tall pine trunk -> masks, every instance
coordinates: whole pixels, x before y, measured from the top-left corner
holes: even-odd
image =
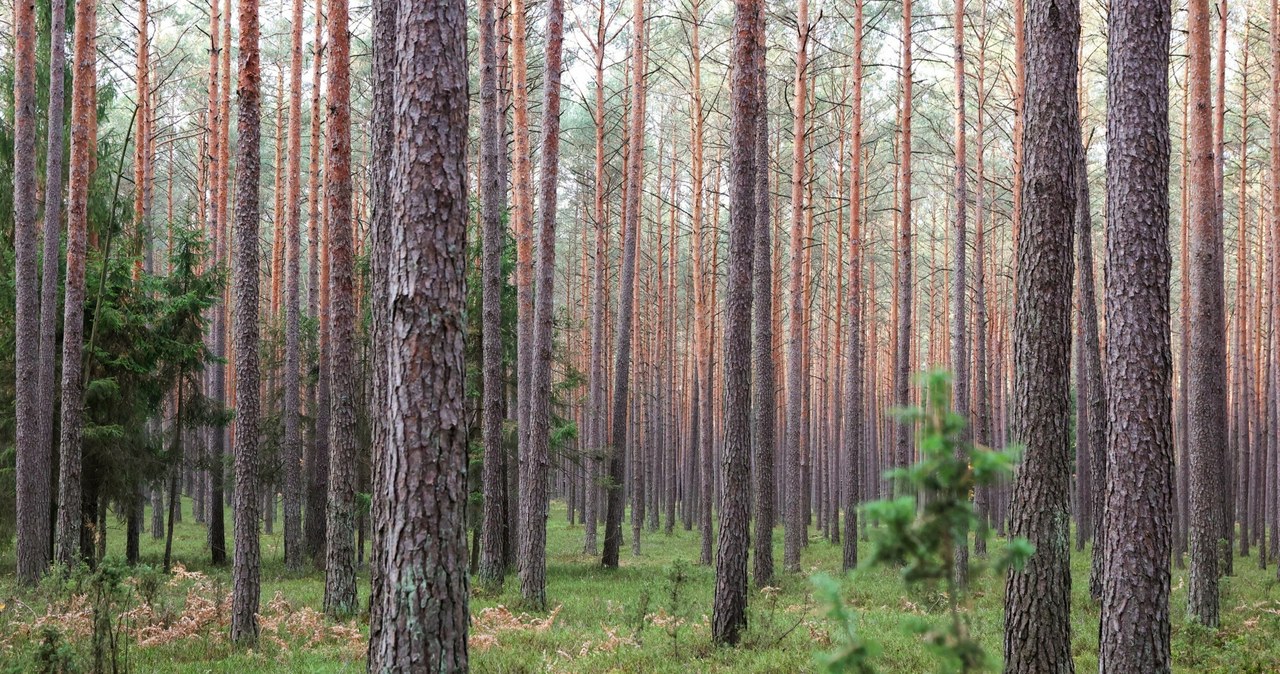
[[[17,576],[23,585],[34,586],[48,566],[49,445],[42,443],[41,402],[42,392],[39,388],[40,342],[40,291],[37,281],[36,140],[36,106],[35,21],[34,2],[14,2],[13,139],[13,233],[15,268],[14,278],[16,299],[14,334],[16,453]]]
[[[82,524],[81,482],[84,391],[82,354],[89,185],[94,152],[93,141],[97,119],[94,94],[96,73],[96,0],[76,0],[73,46],[73,78],[68,197],[67,269],[65,278],[60,452],[58,501],[55,538],[55,561],[72,567],[78,561]]]
[[[284,255],[284,294],[285,324],[283,424],[284,428],[282,454],[284,469],[284,539],[286,567],[294,571],[301,569],[303,563],[301,433],[300,387],[301,365],[300,332],[301,313],[299,280],[301,255],[300,214],[299,206],[301,174],[301,113],[303,0],[292,0],[289,100],[287,143],[286,191],[284,208],[286,221]],[[378,265],[379,257],[372,256],[373,263]],[[372,169],[380,170],[376,161]]]
[[[385,576],[382,608],[373,612],[378,640],[370,644],[368,671],[430,671],[450,674],[467,672],[468,589],[465,514],[467,499],[467,461],[463,350],[467,211],[466,164],[467,120],[466,11],[462,0],[427,2],[400,0],[397,6],[396,72],[393,91],[395,129],[391,163],[391,239],[398,241],[387,262],[386,296],[376,300],[392,308],[384,345],[391,381],[385,419],[388,441],[383,489],[372,497],[388,504],[374,511],[388,520],[375,528],[396,533],[382,541]],[[415,115],[422,115],[423,124],[407,123]]]
[[[1014,334],[1014,439],[1026,446],[1011,500],[1010,535],[1027,538],[1037,549],[1023,569],[1010,569],[1005,588],[1005,672],[1010,673],[1073,672],[1070,627],[1069,511],[1071,470],[1069,449],[1072,250],[1075,201],[1074,174],[1079,132],[1076,85],[1080,15],[1076,1],[1033,0],[1028,7],[1028,42],[1021,237],[1016,250],[1017,265]]]
[[[624,504],[623,484],[627,444],[629,385],[630,379],[635,278],[636,239],[640,225],[641,191],[643,180],[643,134],[645,119],[645,27],[644,0],[633,0],[632,85],[628,135],[630,148],[625,175],[628,184],[623,217],[624,236],[621,254],[622,264],[619,280],[615,354],[611,437],[609,451],[609,469],[606,486],[606,526],[602,563],[605,567],[618,567],[622,536],[622,523]]]
[[[1169,284],[1171,261],[1167,243],[1169,143],[1168,122],[1168,70],[1171,9],[1165,5],[1123,0],[1112,3],[1109,30],[1107,165],[1108,174],[1106,291],[1107,295],[1106,390],[1108,406],[1106,504],[1101,536],[1104,546],[1102,606],[1099,655],[1100,671],[1170,672],[1171,663],[1168,606],[1170,588],[1168,565],[1171,547],[1173,460],[1171,388],[1172,366],[1169,338]]]
[[[1220,556],[1220,539],[1224,539],[1224,483],[1223,464],[1226,459],[1226,373],[1221,213],[1218,207],[1210,73],[1211,52],[1208,0],[1190,0],[1188,7],[1189,82],[1187,95],[1190,101],[1190,267],[1184,270],[1184,282],[1190,286],[1190,327],[1189,352],[1183,355],[1187,360],[1188,453],[1190,458],[1190,569],[1188,591],[1188,613],[1204,626],[1216,627],[1218,623]]]
[[[257,644],[260,588],[258,453],[260,416],[259,385],[259,272],[260,82],[258,0],[239,0],[239,35],[235,222],[232,234],[232,318],[235,343],[235,381],[236,393],[234,480],[234,552],[231,638],[243,647]]]
[[[540,221],[538,242],[537,279],[530,387],[529,441],[522,465],[521,535],[518,557],[522,596],[533,607],[544,608],[546,603],[546,531],[549,502],[547,484],[550,459],[551,409],[551,371],[555,277],[555,245],[560,123],[560,83],[563,43],[563,0],[548,0],[540,185]]]
[[[726,303],[724,384],[725,388],[724,448],[722,464],[723,494],[721,503],[711,635],[717,643],[736,644],[746,623],[750,506],[752,330],[752,307],[755,230],[758,221],[756,191],[759,173],[756,135],[759,131],[760,99],[764,64],[757,54],[763,47],[764,14],[758,1],[737,4],[734,17],[733,72],[731,83],[730,186],[729,270]],[[801,0],[799,17],[804,31],[807,20],[807,0]]]
[[[356,610],[355,548],[356,508],[355,500],[357,463],[355,426],[356,402],[355,356],[356,322],[354,279],[355,269],[351,222],[352,206],[350,111],[350,41],[347,0],[330,0],[327,19],[329,75],[328,90],[328,129],[326,159],[326,198],[328,214],[329,286],[329,360],[320,364],[329,369],[331,407],[328,426],[330,458],[326,514],[325,591],[324,602],[326,613],[337,618],[352,615]]]
[[[480,86],[480,196],[482,237],[482,353],[483,390],[481,430],[484,448],[482,485],[483,505],[478,580],[482,586],[494,589],[501,588],[505,571],[504,538],[504,467],[503,400],[506,386],[503,375],[504,347],[502,333],[502,261],[505,242],[502,213],[506,205],[501,183],[501,164],[505,150],[500,144],[498,121],[501,112],[498,108],[497,37],[498,8],[496,0],[482,0],[479,5]]]

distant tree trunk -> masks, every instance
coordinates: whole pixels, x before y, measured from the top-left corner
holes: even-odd
[[[805,242],[804,205],[806,130],[805,114],[808,107],[807,45],[809,36],[808,0],[800,0],[797,12],[798,29],[793,108],[793,157],[791,177],[790,292],[787,368],[786,485],[788,494],[785,522],[784,568],[790,572],[798,572],[800,568],[800,552],[805,543],[805,504],[808,500],[802,465],[802,431],[805,382],[804,353],[805,291],[804,276]]]
[[[1069,448],[1072,241],[1075,201],[1074,178],[1079,129],[1076,101],[1077,47],[1080,25],[1078,4],[1074,1],[1033,0],[1029,5],[1024,170],[1022,233],[1016,253],[1018,270],[1014,333],[1015,440],[1026,446],[1016,480],[1010,516],[1012,536],[1025,537],[1037,548],[1022,570],[1010,569],[1005,588],[1005,672],[1010,673],[1074,672],[1070,645],[1069,492],[1071,473]]]
[[[546,604],[546,530],[549,504],[547,480],[550,460],[551,406],[551,371],[555,277],[555,245],[560,123],[560,83],[563,42],[563,0],[548,0],[547,7],[546,42],[540,184],[540,222],[538,248],[536,298],[534,320],[529,422],[530,436],[522,466],[521,538],[518,558],[523,600],[534,608],[543,609]]]
[[[848,329],[846,341],[843,390],[843,451],[846,463],[845,492],[845,528],[842,555],[842,569],[851,571],[858,565],[858,505],[863,495],[862,470],[866,455],[866,426],[863,387],[865,377],[863,344],[862,283],[862,137],[864,0],[854,0],[852,29],[853,37],[850,146],[849,155],[849,214]]]
[[[368,668],[371,672],[428,671],[452,674],[467,672],[468,587],[465,519],[467,454],[463,351],[467,212],[467,15],[462,0],[429,3],[401,0],[397,7],[398,28],[393,120],[407,120],[420,113],[425,124],[396,123],[391,167],[393,240],[402,242],[389,252],[387,296],[379,301],[392,309],[385,347],[391,376],[386,421],[388,444],[383,491],[373,497],[389,504],[374,511],[390,519],[377,528],[397,534],[384,539],[385,582],[384,606],[373,614],[381,623],[371,627],[380,640],[370,645]]]
[[[1100,601],[1102,590],[1102,565],[1106,543],[1102,534],[1107,476],[1107,444],[1108,411],[1099,334],[1093,258],[1092,226],[1087,165],[1083,141],[1075,159],[1077,201],[1075,214],[1078,286],[1077,309],[1078,343],[1076,347],[1077,369],[1077,471],[1087,464],[1088,476],[1077,475],[1078,480],[1088,480],[1087,500],[1078,503],[1082,517],[1087,508],[1093,544],[1089,589],[1091,598]],[[1086,457],[1080,458],[1081,451],[1088,453]]]
[[[897,330],[894,357],[892,405],[902,407],[910,405],[909,377],[911,368],[913,271],[912,266],[912,111],[913,107],[912,22],[912,0],[903,0],[901,100],[901,144],[899,154],[900,168],[899,223],[896,274],[896,296]],[[904,468],[912,462],[911,428],[895,428],[895,453],[893,464]]]
[[[284,539],[286,567],[292,571],[301,570],[304,559],[302,523],[302,505],[300,380],[301,372],[300,330],[301,314],[299,280],[301,255],[300,214],[299,204],[301,175],[301,113],[303,0],[293,0],[292,9],[289,106],[285,215],[287,220],[285,248],[285,318],[284,389],[284,431],[282,453],[284,468]],[[382,164],[376,161],[370,166],[375,172],[381,170]],[[377,265],[382,261],[378,256],[371,256],[371,263]]]
[[[335,617],[351,616],[356,610],[355,548],[356,512],[355,498],[357,465],[355,423],[357,387],[355,377],[355,336],[354,257],[351,222],[352,200],[350,115],[350,41],[347,0],[330,0],[328,7],[328,129],[326,159],[326,196],[328,215],[330,353],[328,362],[320,365],[329,368],[331,404],[328,429],[330,450],[328,492],[326,511],[325,594],[325,613]]]
[[[1191,313],[1190,351],[1184,356],[1188,361],[1188,438],[1191,476],[1190,567],[1188,591],[1188,612],[1204,626],[1218,626],[1220,542],[1223,538],[1224,488],[1223,464],[1226,459],[1226,368],[1222,238],[1215,177],[1212,95],[1210,76],[1211,54],[1208,0],[1190,0],[1188,7],[1188,40],[1190,64],[1188,95],[1191,102],[1190,253],[1191,267],[1183,272],[1191,294],[1191,305],[1183,309]]]
[[[986,292],[986,268],[987,252],[985,238],[985,154],[986,150],[985,127],[987,28],[988,24],[986,0],[979,0],[980,13],[977,34],[979,44],[977,74],[977,90],[975,134],[976,153],[975,162],[975,253],[974,286],[975,315],[974,332],[973,411],[972,419],[973,439],[975,444],[988,446],[992,444],[990,403],[988,377],[988,312]],[[984,525],[989,524],[992,488],[988,485],[980,485],[974,491],[974,509]],[[986,535],[975,536],[974,553],[980,556],[986,556]]]
[[[257,643],[260,588],[258,457],[260,412],[258,347],[259,343],[259,261],[260,87],[258,0],[239,0],[239,48],[237,98],[236,208],[232,247],[232,317],[235,336],[236,430],[234,512],[233,522],[234,542],[232,617],[231,635],[234,643],[251,647]]]
[[[479,195],[481,204],[483,300],[482,310],[483,372],[482,441],[484,446],[483,469],[483,508],[478,576],[479,585],[495,590],[501,587],[505,571],[504,536],[504,446],[503,427],[505,384],[503,374],[504,345],[502,335],[502,261],[505,242],[502,214],[506,204],[501,182],[501,165],[505,149],[500,143],[498,127],[502,111],[498,109],[497,37],[498,9],[496,0],[481,0],[479,8],[480,86],[480,178]]]
[[[329,413],[328,322],[328,228],[323,215],[321,169],[322,123],[321,100],[323,0],[317,0],[313,44],[312,94],[310,115],[311,137],[309,152],[309,168],[308,203],[310,260],[309,267],[309,296],[310,312],[317,325],[318,362],[315,367],[316,384],[310,396],[312,401],[312,436],[309,450],[305,455],[306,495],[304,526],[304,546],[309,557],[319,565],[323,565],[326,545],[326,506],[329,466],[328,420]]]
[[[1221,252],[1225,247],[1223,229],[1225,216],[1224,181],[1225,155],[1225,105],[1228,5],[1227,0],[1218,0],[1219,17],[1217,26],[1218,40],[1214,80],[1217,84],[1213,114],[1215,201],[1214,211],[1218,220],[1217,247]],[[1224,460],[1220,466],[1226,488],[1222,490],[1221,538],[1226,544],[1219,547],[1223,575],[1234,575],[1233,546],[1235,535],[1235,501],[1237,487],[1235,473],[1238,460],[1235,443],[1230,441],[1230,427],[1226,401],[1229,394],[1226,387],[1225,342],[1226,319],[1225,306],[1220,312],[1224,314],[1223,359],[1223,439],[1222,452]],[[1225,282],[1221,282],[1223,296],[1225,301]],[[1219,267],[1222,267],[1222,255],[1219,254]]]
[[[51,35],[58,37],[50,45],[45,200],[43,231],[43,259],[40,312],[38,392],[38,458],[43,461],[44,479],[32,473],[33,487],[46,486],[37,498],[43,513],[36,512],[31,523],[25,514],[21,519],[32,527],[41,526],[38,547],[43,560],[39,568],[43,572],[49,565],[50,495],[49,484],[55,398],[58,304],[57,292],[60,266],[61,222],[63,191],[63,169],[64,90],[66,66],[65,45],[65,0],[51,0]],[[19,575],[24,583],[30,580],[22,573],[26,570],[19,554]]]
[[[628,134],[630,149],[626,174],[628,188],[623,221],[624,230],[617,316],[610,457],[606,489],[607,497],[606,528],[602,564],[610,569],[618,566],[622,535],[621,527],[624,505],[622,488],[625,468],[631,351],[635,278],[636,241],[640,222],[641,192],[643,181],[643,136],[645,117],[645,27],[644,0],[633,0],[632,96]]]
[[[517,463],[514,471],[517,487],[514,491],[518,498],[516,511],[507,513],[509,518],[515,520],[515,546],[518,552],[522,533],[518,517],[525,500],[522,469],[528,452],[530,399],[532,372],[534,310],[533,305],[533,202],[530,136],[528,113],[527,13],[526,0],[512,0],[510,58],[512,62],[514,181],[512,187],[513,208],[511,220],[516,244],[515,274],[517,315],[516,324],[516,451]]]
[[[951,320],[951,368],[954,373],[954,410],[967,420],[969,416],[969,350],[967,328],[968,315],[967,304],[968,283],[966,261],[968,253],[967,242],[967,206],[968,194],[967,175],[968,171],[966,137],[966,85],[964,39],[965,0],[956,0],[954,16],[954,57],[956,100],[955,127],[955,173],[952,245],[955,251],[952,279],[953,306]],[[954,543],[954,573],[957,584],[962,587],[968,583],[968,533],[967,528],[962,538]],[[967,457],[967,449],[962,443],[957,449],[959,458]],[[968,429],[965,437],[972,438],[972,432]]]
[[[1170,398],[1172,371],[1169,337],[1169,282],[1171,263],[1168,247],[1168,71],[1171,7],[1124,0],[1112,2],[1108,46],[1108,167],[1106,292],[1108,433],[1107,438],[1106,514],[1103,520],[1104,559],[1099,658],[1100,672],[1168,672],[1171,668],[1168,564],[1171,548],[1173,446]]]
[[[1252,461],[1258,445],[1250,431],[1251,424],[1257,424],[1252,417],[1254,398],[1253,370],[1249,356],[1250,347],[1249,316],[1249,261],[1246,243],[1248,236],[1249,170],[1249,49],[1241,49],[1240,103],[1241,125],[1239,145],[1240,177],[1238,191],[1237,242],[1237,350],[1235,356],[1237,363],[1237,424],[1238,476],[1236,488],[1240,522],[1240,556],[1247,556],[1253,539],[1253,500],[1257,497],[1254,489],[1256,482]],[[1250,43],[1250,10],[1247,5],[1242,41],[1246,45]]]
[[[224,176],[230,170],[224,149],[228,142],[222,122],[223,109],[220,80],[221,54],[230,51],[230,30],[222,31],[222,6],[219,0],[212,0],[210,21],[211,49],[210,53],[209,122],[212,139],[210,147],[209,203],[206,209],[215,264],[226,265],[228,261],[224,252],[227,233],[224,205],[226,190]],[[219,566],[226,564],[224,498],[224,454],[227,431],[222,424],[208,428],[205,470],[208,476],[205,486],[208,490],[205,506],[207,510],[207,535],[212,565]],[[207,340],[214,356],[220,358],[225,355],[225,325],[223,304],[219,301],[210,310],[210,334]],[[216,362],[207,371],[208,399],[218,406],[225,404],[225,364]]]
[[[709,270],[706,261],[706,237],[704,229],[705,167],[704,140],[705,114],[701,87],[700,2],[694,0],[690,5],[692,16],[690,29],[691,71],[691,159],[692,203],[691,208],[692,230],[691,251],[694,300],[694,338],[695,362],[693,384],[697,392],[694,404],[696,408],[695,431],[692,446],[692,475],[701,542],[699,564],[710,565],[713,559],[712,498],[714,480],[710,470],[714,444],[711,408],[711,315],[709,283],[714,284],[714,278],[708,279]]]
[[[757,38],[761,43],[756,51],[756,57],[759,61],[757,127],[755,131],[755,218],[753,309],[754,426],[755,456],[755,541],[753,574],[756,586],[761,588],[773,585],[775,572],[773,546],[773,531],[776,520],[775,493],[776,385],[773,351],[773,286],[771,222],[770,217],[767,58],[765,3],[759,2],[756,9],[762,15],[757,21]]]
[[[92,142],[97,121],[94,85],[96,74],[96,0],[76,0],[73,46],[73,73],[68,194],[67,270],[65,279],[60,451],[59,458],[59,486],[55,541],[55,561],[72,567],[78,559],[81,534],[81,479],[84,382],[82,378],[83,306],[85,298],[85,275],[89,185],[94,148]]]
[[[16,301],[14,333],[16,452],[17,575],[21,584],[34,587],[48,566],[49,470],[49,445],[42,443],[41,401],[43,393],[39,388],[40,344],[40,291],[37,285],[37,223],[35,170],[36,156],[36,106],[35,21],[34,2],[14,2],[13,141],[13,233],[15,268],[14,278]]]
[[[599,480],[605,431],[606,402],[604,361],[607,233],[604,139],[605,135],[605,94],[604,65],[607,30],[606,6],[603,0],[598,5],[595,40],[592,44],[595,70],[593,119],[595,126],[594,216],[595,242],[592,282],[588,400],[589,409],[587,425],[588,445],[587,473],[584,516],[584,554],[592,556],[597,554],[597,526],[600,508]]]
[[[763,71],[759,51],[763,48],[764,13],[758,1],[736,4],[734,19],[733,72],[731,83],[731,116],[729,269],[725,332],[725,383],[724,456],[722,462],[723,495],[721,502],[712,626],[712,639],[719,643],[736,644],[746,623],[750,507],[752,307],[755,231],[758,221],[756,192],[759,174],[758,134]],[[799,10],[802,34],[807,36],[807,0],[800,0]]]

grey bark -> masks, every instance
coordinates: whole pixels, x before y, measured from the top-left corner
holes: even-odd
[[[1070,596],[1069,491],[1070,483],[1069,408],[1073,257],[1072,250],[1075,201],[1074,162],[1078,147],[1077,70],[1080,17],[1076,0],[1033,0],[1028,4],[1022,214],[1022,230],[1017,253],[1017,287],[1014,326],[1014,438],[1026,447],[1015,482],[1010,511],[1010,535],[1027,539],[1037,548],[1022,570],[1010,569],[1005,586],[1005,671],[1009,673],[1074,672],[1070,634]]]
[[[1169,576],[1168,565],[1171,547],[1173,461],[1171,383],[1172,371],[1169,331],[1168,171],[1169,167],[1168,74],[1171,7],[1157,3],[1123,0],[1112,3],[1109,32],[1107,164],[1108,169],[1106,299],[1108,336],[1106,345],[1108,422],[1107,439],[1106,515],[1102,521],[1104,544],[1102,608],[1099,655],[1099,672],[1170,672]]]

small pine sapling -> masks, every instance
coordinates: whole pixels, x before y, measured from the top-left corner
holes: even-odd
[[[919,426],[920,461],[911,466],[890,472],[890,477],[904,486],[905,496],[866,504],[866,516],[882,524],[873,537],[873,552],[862,568],[889,566],[900,568],[903,583],[909,591],[941,592],[945,598],[949,621],[938,626],[922,618],[910,625],[939,660],[942,671],[974,672],[989,669],[989,663],[979,641],[970,633],[968,616],[961,608],[967,604],[969,584],[986,570],[981,564],[971,564],[963,577],[958,577],[954,552],[958,544],[966,544],[971,533],[985,541],[991,536],[985,521],[976,514],[971,495],[977,487],[994,485],[1011,475],[1018,453],[1016,448],[995,451],[969,444],[965,430],[967,421],[951,409],[951,381],[946,373],[936,372],[925,375],[925,405],[897,412],[906,427]],[[834,639],[838,649],[820,656],[820,661],[831,674],[862,674],[873,671],[870,662],[875,646],[857,635],[854,612],[844,606],[838,580],[820,576],[813,581],[830,606],[827,616],[838,625]],[[1027,540],[1010,540],[990,561],[989,567],[1001,573],[1011,566],[1020,567],[1035,550]]]

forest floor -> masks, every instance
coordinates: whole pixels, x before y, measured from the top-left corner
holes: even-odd
[[[701,543],[697,531],[645,532],[639,558],[624,546],[621,568],[610,572],[582,553],[582,526],[567,524],[563,504],[554,504],[548,532],[548,612],[525,615],[520,608],[518,579],[512,574],[499,594],[473,593],[472,671],[486,673],[549,672],[815,672],[818,654],[830,649],[831,624],[808,576],[818,573],[839,573],[841,547],[813,536],[801,559],[805,574],[781,574],[777,590],[750,591],[749,627],[739,648],[721,648],[710,645],[708,616],[712,602],[713,570],[696,564]],[[175,559],[181,570],[168,578],[158,573],[164,543],[143,532],[142,567],[112,578],[81,576],[46,583],[35,593],[14,588],[12,550],[0,557],[0,672],[94,671],[95,615],[114,616],[109,625],[98,622],[99,657],[132,672],[364,672],[365,621],[334,623],[320,617],[324,583],[321,571],[291,574],[283,567],[281,529],[263,537],[262,641],[258,651],[238,651],[227,642],[229,567],[210,567],[203,545],[204,528],[191,519],[188,501],[186,517],[175,527]],[[1186,622],[1186,571],[1174,570],[1172,608],[1175,672],[1280,672],[1280,588],[1273,570],[1259,571],[1256,557],[1236,559],[1236,576],[1225,579],[1221,629],[1211,633]],[[946,620],[942,597],[907,594],[894,569],[875,569],[843,580],[843,597],[856,612],[861,637],[875,643],[877,672],[936,672],[937,664],[911,625]],[[1095,671],[1098,611],[1087,596],[1089,550],[1073,554],[1072,629],[1077,671]],[[986,577],[976,582],[966,614],[994,665],[999,663],[1001,644],[1002,604],[1001,579]],[[123,557],[124,525],[111,518],[108,557]],[[367,578],[361,575],[361,602],[367,602]]]

